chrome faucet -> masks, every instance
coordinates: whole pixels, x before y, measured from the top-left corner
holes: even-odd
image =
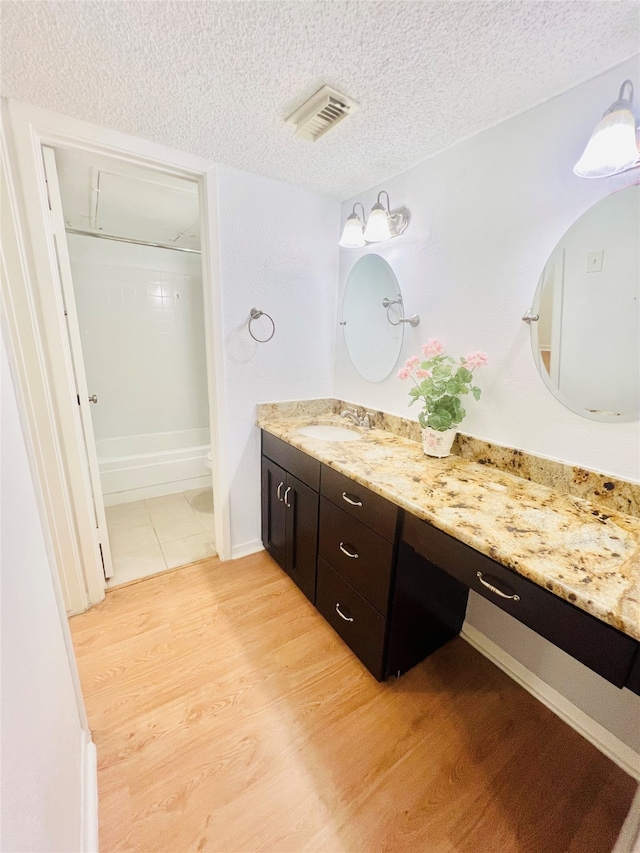
[[[357,426],[368,430],[372,428],[372,418],[374,417],[373,413],[363,410],[357,410],[356,408],[348,408],[340,413],[340,416],[349,420]],[[358,414],[361,411],[363,414]]]

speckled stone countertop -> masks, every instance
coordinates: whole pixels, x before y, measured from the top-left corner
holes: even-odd
[[[302,436],[297,429],[311,423],[332,423],[347,427],[346,420],[310,407],[303,414],[284,407],[266,405],[259,408],[257,425],[422,519],[632,637],[640,641],[640,519],[621,513],[607,510],[580,498],[556,493],[550,488],[454,455],[441,459],[424,456],[420,443],[378,428],[362,433],[362,439],[352,442],[331,442]]]

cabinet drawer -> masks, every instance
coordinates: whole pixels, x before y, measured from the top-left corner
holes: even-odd
[[[624,686],[632,665],[636,641],[532,582],[412,515],[405,514],[403,538],[417,552],[520,621],[617,686]],[[506,598],[484,585],[490,584],[506,595],[516,597]]]
[[[341,577],[319,557],[318,568],[316,606],[319,611],[338,634],[347,644],[378,681],[382,680],[386,620]]]
[[[316,491],[319,492],[320,484],[320,473],[321,463],[317,460],[263,430],[262,435],[262,453]]]
[[[392,543],[395,539],[398,509],[395,505],[326,465],[323,465],[321,475],[321,494],[352,516],[376,532],[381,536]]]
[[[321,496],[320,517],[319,555],[377,609],[385,617],[387,613],[393,558],[393,545],[337,507],[325,498]]]

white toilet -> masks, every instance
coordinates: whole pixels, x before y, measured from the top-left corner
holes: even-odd
[[[208,453],[207,453],[204,461],[206,466],[208,470],[212,471],[212,453],[210,449]]]

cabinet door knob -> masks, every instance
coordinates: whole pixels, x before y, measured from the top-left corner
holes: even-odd
[[[354,551],[355,552],[350,552],[345,546],[345,542],[340,542],[339,547],[340,549],[347,557],[355,559],[359,557],[358,553]]]
[[[354,617],[349,617],[341,612],[339,603],[336,603],[336,611],[341,618],[345,621],[349,622],[353,622],[354,621]]]
[[[359,507],[363,507],[363,502],[359,500],[355,500],[351,497],[345,492],[343,492],[342,497],[347,503],[353,506]]]
[[[291,486],[287,487],[284,493],[284,501],[285,505],[289,508],[291,507],[291,504],[288,499],[289,492],[291,491]]]
[[[281,481],[278,485],[277,488],[277,497],[279,501],[283,500],[281,492],[281,490],[284,484],[285,483]]]
[[[477,571],[477,577],[482,585],[494,593],[503,598],[515,601],[520,601],[520,596],[517,594],[508,594],[502,591],[492,584],[484,580],[482,572]]]

